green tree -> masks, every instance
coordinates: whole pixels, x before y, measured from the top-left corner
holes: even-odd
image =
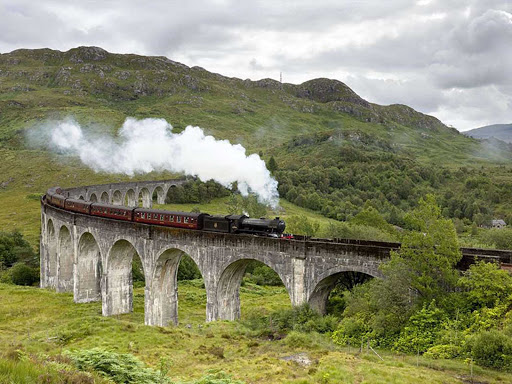
[[[300,235],[315,236],[319,229],[319,224],[316,220],[309,219],[304,215],[299,215],[297,216],[292,216],[286,220],[287,232]]]
[[[497,264],[480,261],[475,264],[471,265],[467,272],[459,280],[459,285],[463,290],[466,300],[471,306],[472,310],[478,309],[484,307],[492,308],[498,303],[508,299],[512,291],[512,277],[508,272],[501,270]]]
[[[184,280],[190,280],[199,279],[202,277],[200,272],[197,266],[193,260],[188,256],[182,256],[178,269],[177,278],[179,281]]]
[[[229,214],[241,214],[243,210],[243,203],[242,198],[239,194],[233,193],[229,196],[227,203],[226,201],[227,210]]]
[[[276,161],[272,155],[267,165],[268,169],[271,173],[274,173],[278,168],[277,162]]]
[[[368,205],[349,221],[351,224],[371,226],[372,227],[378,228],[385,231],[391,231],[392,229],[391,225],[387,222],[381,214],[372,206]]]
[[[374,279],[355,288],[352,292],[345,295],[346,305],[343,322],[356,320],[357,324],[365,324],[367,336],[385,346],[393,346],[401,333],[404,345],[409,342],[416,323],[408,323],[411,328],[407,333],[402,333],[409,319],[417,309],[435,300],[441,304],[455,288],[458,276],[455,266],[461,256],[453,223],[448,219],[441,218],[440,209],[431,195],[421,199],[417,208],[407,216],[407,223],[410,229],[403,236],[401,249],[397,252],[392,252],[391,259],[380,266],[385,279]],[[423,335],[422,349],[432,343],[432,337]],[[420,313],[417,322],[421,323],[430,313]],[[342,330],[337,336],[339,340],[344,340],[344,335]],[[347,325],[344,329],[353,329]],[[431,311],[427,307],[426,312]]]
[[[443,311],[436,307],[435,302],[431,302],[428,306],[424,305],[422,309],[411,316],[401,333],[399,338],[395,344],[395,349],[403,352],[412,353],[418,352],[423,353],[433,346],[442,328],[443,321],[446,317],[446,315]]]
[[[497,248],[502,249],[512,249],[512,229],[508,228],[503,228],[501,229],[496,228],[489,230],[486,234],[486,242],[490,244],[494,244]]]
[[[441,210],[432,195],[428,195],[425,199],[420,199],[418,207],[405,217],[406,222],[411,230],[407,231],[403,236],[400,250],[392,253],[391,261],[385,265],[384,270],[395,268],[398,264],[403,264],[410,280],[411,286],[417,294],[422,302],[430,302],[435,299],[439,299],[457,285],[458,273],[455,267],[462,256],[459,246],[455,229],[452,221],[441,216]]]
[[[251,217],[257,218],[266,216],[267,211],[266,206],[258,201],[256,196],[251,194],[252,195],[250,195],[243,199],[243,208],[245,212],[246,213]]]
[[[0,269],[9,268],[15,263],[19,261],[30,263],[35,263],[36,259],[36,255],[28,242],[24,240],[23,235],[18,231],[16,230],[12,232],[0,232]]]
[[[38,268],[33,268],[23,263],[15,263],[8,271],[8,276],[13,284],[27,286],[31,286],[38,282],[40,276]]]

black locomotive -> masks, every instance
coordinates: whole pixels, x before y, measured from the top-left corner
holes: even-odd
[[[225,233],[241,233],[280,238],[285,230],[285,222],[277,217],[273,219],[260,218],[260,219],[251,218],[245,215],[210,215],[206,213],[201,213],[159,210],[140,208],[131,208],[123,206],[100,203],[94,203],[82,200],[67,198],[63,189],[56,187],[49,189],[43,198],[51,205],[74,212],[113,219],[165,226]]]

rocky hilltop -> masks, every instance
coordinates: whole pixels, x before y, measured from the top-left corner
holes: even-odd
[[[204,107],[204,99],[210,97],[230,98],[231,111],[236,114],[254,113],[254,106],[259,103],[258,97],[248,94],[249,90],[262,89],[254,92],[260,96],[265,93],[277,96],[279,107],[305,113],[315,113],[320,110],[346,114],[365,122],[406,125],[413,128],[430,130],[449,129],[437,119],[423,114],[403,105],[380,106],[364,100],[342,82],[323,78],[311,80],[298,85],[285,84],[269,79],[255,81],[232,78],[209,72],[199,67],[190,67],[163,57],[151,57],[129,54],[114,54],[97,47],[78,47],[65,52],[47,49],[26,50],[22,49],[0,55],[0,93],[4,95],[0,102],[0,111],[7,114],[10,109],[51,106],[56,98],[61,99],[55,107],[70,104],[82,104],[85,98],[101,98],[105,103],[129,102],[144,98],[154,101],[179,95],[182,100],[172,102]],[[51,95],[39,98],[29,96],[44,91],[51,91]]]

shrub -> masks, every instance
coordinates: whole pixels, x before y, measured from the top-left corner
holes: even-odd
[[[419,352],[426,352],[435,342],[441,329],[442,322],[445,316],[444,312],[439,309],[435,306],[435,302],[432,302],[429,306],[425,306],[418,312],[411,316],[407,324],[401,333],[395,345],[395,349],[404,352],[412,353]]]
[[[179,264],[177,278],[179,281],[200,279],[202,277],[200,272],[197,266],[193,260],[188,256],[183,256],[181,259]]]
[[[18,285],[27,286],[31,286],[38,282],[40,277],[39,269],[30,267],[23,263],[17,263],[5,273],[5,277],[2,279],[13,284]]]
[[[284,286],[278,274],[268,266],[259,263],[260,265],[255,266],[251,273],[248,280],[258,285],[273,286]]]
[[[501,229],[493,229],[489,230],[486,234],[486,241],[491,244],[493,244],[499,249],[512,249],[512,229],[508,228],[503,228]]]
[[[425,357],[436,359],[449,359],[457,357],[461,355],[462,351],[461,347],[456,345],[450,345],[442,344],[440,345],[436,345],[428,349],[424,354]]]
[[[471,354],[477,364],[491,368],[512,370],[512,340],[502,333],[495,330],[481,332],[474,336],[469,342]]]
[[[311,347],[311,340],[308,334],[300,332],[294,331],[293,331],[288,334],[284,340],[285,344],[293,348],[304,348]]]
[[[353,346],[358,345],[363,341],[367,340],[370,334],[370,328],[367,322],[359,318],[346,318],[342,320],[337,330],[333,333],[332,338],[334,343],[342,346],[351,345]]]
[[[0,269],[10,267],[14,264],[19,261],[31,262],[31,263],[36,261],[36,256],[33,250],[27,241],[23,239],[23,235],[18,231],[16,230],[10,233],[6,232],[0,232]]]
[[[64,355],[69,358],[78,369],[86,371],[92,370],[109,379],[116,383],[156,384],[159,383],[169,383],[171,382],[158,371],[145,367],[143,363],[134,356],[130,354],[123,354],[108,351],[98,348],[87,350],[65,351]]]
[[[324,333],[333,332],[336,328],[338,324],[338,319],[333,315],[322,316],[308,305],[306,304],[287,310],[282,310],[273,312],[266,318],[259,316],[252,316],[248,318],[245,323],[248,327],[255,331],[260,335],[267,335],[279,339],[289,332],[294,331],[307,333],[312,332]]]

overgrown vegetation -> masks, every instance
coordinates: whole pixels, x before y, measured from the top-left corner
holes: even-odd
[[[21,232],[16,230],[11,232],[0,232],[0,282],[17,284],[18,285],[33,285],[39,281],[38,257],[30,245],[23,237]]]
[[[391,259],[380,267],[386,279],[368,281],[345,294],[346,307],[339,327],[333,334],[333,341],[340,345],[355,345],[365,342],[411,354],[424,354],[439,358],[467,357],[486,367],[512,370],[512,351],[510,341],[512,305],[512,276],[494,264],[480,262],[473,265],[461,276],[455,267],[461,256],[454,225],[451,221],[442,217],[440,209],[431,195],[420,201],[418,207],[405,217],[409,227],[415,229],[404,232],[400,251],[393,253]]]

